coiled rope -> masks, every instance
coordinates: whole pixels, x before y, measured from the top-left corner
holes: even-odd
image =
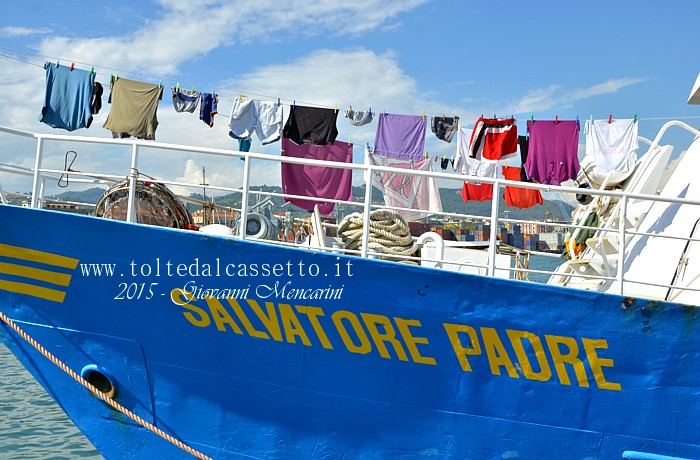
[[[0,311],[0,321],[4,322],[10,326],[13,330],[38,351],[53,363],[79,383],[89,390],[93,395],[97,396],[113,408],[164,439],[197,458],[204,460],[212,460],[211,458],[188,446],[163,431],[132,412],[115,401],[105,393],[99,390],[82,377],[76,373],[52,354],[25,332],[4,314]]]
[[[413,238],[406,222],[397,212],[387,209],[381,209],[370,212],[368,249],[381,254],[380,258],[384,260],[390,260],[413,264],[418,262],[391,256],[414,256],[419,247]],[[361,213],[356,212],[346,216],[339,225],[338,234],[342,239],[346,249],[362,250],[362,245],[364,217]]]

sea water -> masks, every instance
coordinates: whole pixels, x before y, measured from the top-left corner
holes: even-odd
[[[25,369],[8,349],[0,342],[0,459],[46,460],[51,459],[98,459],[102,458],[93,446],[73,424],[63,411]]]
[[[70,459],[78,458],[94,460],[102,458],[92,445],[73,424],[62,410],[24,368],[4,345],[0,342],[0,460],[6,460],[20,458],[24,460]],[[559,258],[532,255],[530,262],[530,268],[539,270],[552,271],[563,261]],[[546,282],[548,276],[539,274],[529,274],[530,280],[536,282]],[[75,391],[81,391],[77,386]]]

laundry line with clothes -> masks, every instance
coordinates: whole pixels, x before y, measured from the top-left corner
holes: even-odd
[[[430,116],[430,130],[440,140],[449,143],[457,136],[453,170],[464,175],[496,178],[499,171],[496,164],[515,156],[519,151],[522,168],[519,173],[520,179],[555,185],[575,177],[579,169],[578,154],[579,120],[528,120],[526,135],[519,135],[516,118],[478,118],[470,131],[460,126],[460,117]],[[291,104],[286,122],[282,103],[250,98],[240,93],[233,101],[228,123],[228,135],[239,141],[239,151],[249,151],[254,133],[263,146],[284,139],[292,143],[282,148],[282,155],[293,145],[317,146],[304,154],[321,160],[333,155],[332,148],[338,135],[338,109]],[[93,116],[100,110],[103,91],[93,72],[49,62],[44,65],[46,72],[46,95],[39,120],[53,127],[70,131],[91,126]],[[134,137],[153,140],[158,126],[157,111],[163,96],[163,86],[124,78],[115,74],[110,77],[109,113],[103,127],[110,130],[115,138]],[[355,111],[351,108],[343,113],[353,126],[365,126],[377,119],[373,155],[408,162],[411,168],[426,157],[425,146],[428,116]],[[619,170],[629,167],[631,155],[636,153],[638,120],[614,120],[610,117],[605,124],[592,120],[586,121],[586,138],[601,168]],[[218,111],[219,94],[184,89],[177,85],[170,90],[174,111],[182,113],[199,113],[199,119],[212,128]],[[463,193],[465,199],[485,199],[486,193]],[[538,203],[534,200],[514,200],[520,203]],[[352,162],[352,144],[347,143],[351,152],[347,161]],[[465,190],[480,186],[465,183]],[[336,195],[320,197],[339,199]],[[310,183],[307,177],[300,182]]]

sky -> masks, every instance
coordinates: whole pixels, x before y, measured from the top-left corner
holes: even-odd
[[[462,126],[471,127],[479,116],[516,117],[522,133],[527,119],[639,118],[639,135],[652,139],[667,119],[680,119],[697,128],[700,110],[686,101],[700,69],[697,20],[700,2],[693,0],[663,2],[622,0],[508,2],[405,0],[308,1],[232,0],[128,0],[112,3],[102,2],[25,0],[4,11],[0,21],[0,81],[4,102],[0,115],[0,126],[40,133],[69,134],[38,122],[45,91],[44,61],[97,71],[97,80],[107,85],[110,74],[165,86],[166,91],[158,109],[157,141],[236,150],[237,144],[228,135],[228,117],[234,99],[240,95],[285,103],[285,117],[291,103],[332,108],[432,116],[458,114]],[[144,173],[160,179],[201,182],[202,166],[207,169],[207,184],[240,187],[241,162],[231,158],[199,157],[151,151],[138,167]],[[114,149],[94,150],[84,144],[48,146],[45,166],[63,170],[67,149],[79,154],[72,168],[84,171],[108,170],[116,175],[128,173],[129,155]],[[168,87],[177,86],[220,94],[214,128],[204,124],[194,115],[174,112]],[[363,127],[354,127],[341,115],[338,119],[339,140],[354,142],[355,162],[362,162],[362,144],[374,142],[377,121]],[[34,144],[0,135],[0,162],[32,167]],[[105,91],[102,109],[88,129],[75,130],[71,135],[109,138],[112,134],[102,126],[110,109]],[[280,185],[279,167],[269,165],[253,168],[252,184]],[[453,157],[457,143],[445,143],[428,131],[425,150],[431,155]],[[28,191],[32,183],[0,174],[0,185],[7,191]],[[262,147],[254,135],[252,151],[280,154],[280,142]],[[61,191],[55,183],[49,183],[47,192]],[[582,135],[579,156],[585,153]]]

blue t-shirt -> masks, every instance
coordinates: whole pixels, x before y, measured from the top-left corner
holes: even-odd
[[[92,121],[91,101],[95,79],[95,73],[77,69],[70,70],[69,67],[47,62],[44,66],[46,70],[46,95],[39,121],[53,127],[72,131],[80,128],[89,127]]]

